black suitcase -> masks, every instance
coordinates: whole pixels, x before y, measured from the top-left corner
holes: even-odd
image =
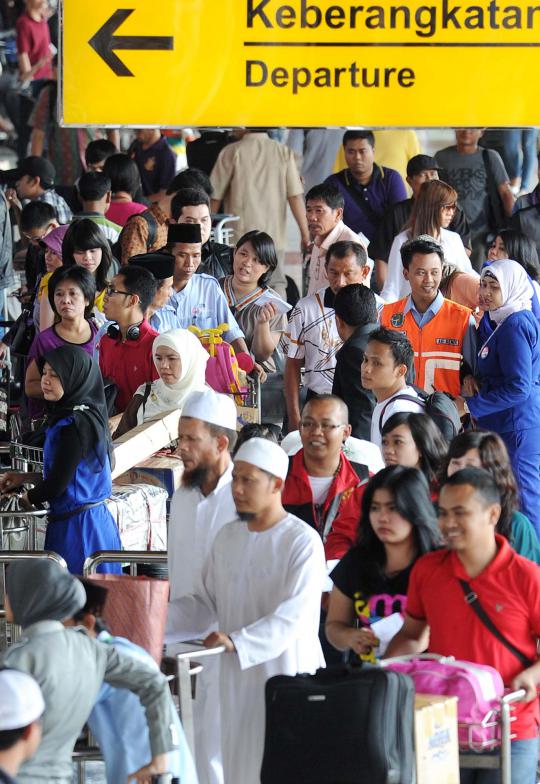
[[[265,745],[261,774],[261,784],[413,784],[415,780],[413,729],[414,709],[414,684],[408,676],[380,668],[333,667],[319,670],[315,675],[273,676],[266,683],[266,722]]]

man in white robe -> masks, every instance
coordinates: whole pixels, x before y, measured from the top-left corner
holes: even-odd
[[[232,491],[239,519],[223,527],[216,536],[203,571],[202,584],[197,592],[171,602],[168,623],[178,633],[182,628],[185,639],[207,635],[204,644],[209,648],[224,645],[227,651],[221,658],[221,703],[223,760],[225,784],[259,784],[265,733],[265,682],[274,675],[313,672],[324,663],[318,635],[321,596],[326,575],[323,545],[317,533],[297,517],[287,514],[281,503],[281,492],[288,468],[288,457],[278,445],[264,439],[254,438],[242,444],[235,458]],[[210,631],[217,617],[218,631]]]
[[[220,528],[237,517],[231,491],[232,463],[229,451],[236,441],[236,408],[232,399],[209,388],[202,391],[194,391],[186,398],[179,424],[179,444],[177,452],[184,464],[182,484],[172,498],[168,536],[168,563],[171,601],[197,591],[201,580],[203,567],[215,537]],[[195,758],[200,784],[223,784],[220,733],[220,717],[216,705],[219,698],[219,657],[212,657],[205,663],[204,672],[198,677],[196,699],[194,704]],[[173,654],[179,650],[175,646],[168,651]]]

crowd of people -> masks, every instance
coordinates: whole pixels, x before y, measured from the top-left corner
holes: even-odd
[[[65,558],[67,571],[51,561],[19,562],[6,571],[6,619],[23,627],[23,639],[0,656],[0,781],[69,783],[73,745],[86,721],[99,742],[109,783],[170,772],[189,784],[256,784],[260,779],[265,730],[265,683],[272,675],[295,675],[329,665],[428,651],[497,668],[507,687],[527,693],[515,710],[511,758],[513,784],[536,784],[539,733],[540,535],[540,227],[537,186],[530,194],[531,133],[509,137],[496,151],[482,129],[457,129],[456,144],[431,156],[422,153],[413,132],[294,130],[284,142],[265,129],[203,133],[187,146],[188,168],[180,170],[166,135],[155,129],[139,130],[123,150],[119,133],[59,128],[51,109],[57,92],[54,58],[44,0],[26,0],[16,23],[20,76],[28,82],[32,111],[17,115],[18,166],[0,174],[0,286],[13,287],[15,266],[22,277],[23,314],[0,344],[0,359],[20,351],[21,326],[26,337],[19,416],[31,424],[33,443],[43,446],[43,473],[0,473],[0,494],[19,492],[23,509],[49,504],[45,548]],[[195,751],[191,756],[164,677],[142,649],[109,633],[102,619],[108,585],[81,579],[85,559],[98,550],[122,550],[118,529],[108,509],[115,442],[136,427],[176,410],[180,415],[175,450],[183,465],[181,485],[171,498],[167,545],[170,594],[166,639],[169,654],[194,637],[226,651],[205,661],[194,699]],[[231,367],[260,392],[260,423],[238,428],[237,404],[216,381],[204,335],[208,331],[226,346]],[[299,229],[305,273],[299,291],[285,262],[288,207]],[[217,242],[212,231],[213,214],[234,214],[232,245]],[[462,769],[461,784],[497,784],[498,772]],[[475,593],[497,635],[464,598]],[[528,166],[518,173],[514,146],[522,142]],[[121,572],[120,564],[104,564],[102,572]]]

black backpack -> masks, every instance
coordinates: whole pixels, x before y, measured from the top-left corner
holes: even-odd
[[[424,413],[430,416],[441,432],[448,443],[461,431],[462,427],[461,421],[456,407],[451,396],[444,392],[436,391],[432,393],[426,393],[424,390],[414,387],[418,397],[406,394],[398,395],[389,399],[381,412],[379,422],[379,431],[382,432],[382,423],[387,407],[392,403],[398,400],[405,400],[411,402],[418,403],[424,406]]]

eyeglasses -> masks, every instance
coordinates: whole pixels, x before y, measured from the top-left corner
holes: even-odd
[[[336,429],[345,426],[342,424],[335,424],[326,422],[322,423],[308,420],[300,422],[300,427],[305,430],[309,430],[313,431],[319,428],[325,433],[329,433]]]
[[[117,294],[119,294],[127,296],[132,295],[132,292],[119,290],[109,285],[106,289],[106,294],[107,296],[111,296]]]
[[[442,209],[445,210],[455,212],[457,208],[457,204],[455,203],[451,203],[453,204],[447,204],[442,206]]]

